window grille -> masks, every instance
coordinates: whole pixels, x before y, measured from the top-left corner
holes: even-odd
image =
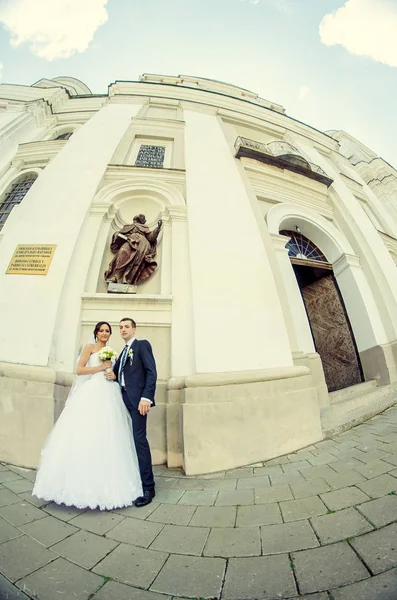
[[[12,184],[11,188],[5,193],[4,198],[0,202],[0,231],[15,205],[19,205],[38,176],[35,174],[31,174],[28,176],[23,178]]]
[[[73,132],[69,132],[58,135],[55,139],[56,140],[67,140],[72,136]]]
[[[315,244],[302,234],[297,232],[287,230],[283,230],[278,233],[290,237],[291,239],[286,245],[290,258],[324,262],[328,262],[326,258],[319,248]]]
[[[146,167],[158,168],[162,168],[164,164],[165,152],[165,147],[163,146],[141,145],[136,159],[135,166]]]

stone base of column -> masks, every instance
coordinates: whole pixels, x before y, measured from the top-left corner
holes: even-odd
[[[0,461],[28,468],[38,468],[41,449],[52,427],[63,409],[75,374],[57,371],[53,368],[22,365],[0,362]],[[156,406],[150,413],[148,420],[148,437],[154,465],[164,464],[167,460],[166,421],[166,383],[160,379],[157,383],[156,398]]]
[[[397,341],[391,343],[374,346],[359,353],[364,375],[366,381],[374,379],[377,383],[377,385],[387,385],[397,381]]]
[[[194,375],[186,378],[181,407],[181,424],[183,467],[187,475],[215,472],[267,460],[302,448],[323,439],[317,393],[309,368],[296,366],[269,370]]]

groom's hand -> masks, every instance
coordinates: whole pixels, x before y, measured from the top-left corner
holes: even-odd
[[[138,410],[141,415],[144,416],[150,411],[151,405],[150,401],[149,401],[142,399],[141,399],[138,406]]]

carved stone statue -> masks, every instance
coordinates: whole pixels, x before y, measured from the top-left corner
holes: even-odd
[[[105,280],[113,283],[135,285],[143,282],[149,278],[157,267],[157,263],[155,259],[157,247],[157,239],[162,226],[162,221],[159,220],[157,226],[152,231],[145,225],[146,221],[145,215],[140,214],[133,217],[133,224],[125,226],[113,235],[110,249],[115,255],[104,275]]]

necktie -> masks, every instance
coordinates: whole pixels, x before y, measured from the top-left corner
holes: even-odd
[[[120,379],[120,383],[123,384],[124,384],[124,374],[123,374],[126,361],[127,357],[128,344],[126,344],[122,354],[120,365],[120,375],[121,375]]]

